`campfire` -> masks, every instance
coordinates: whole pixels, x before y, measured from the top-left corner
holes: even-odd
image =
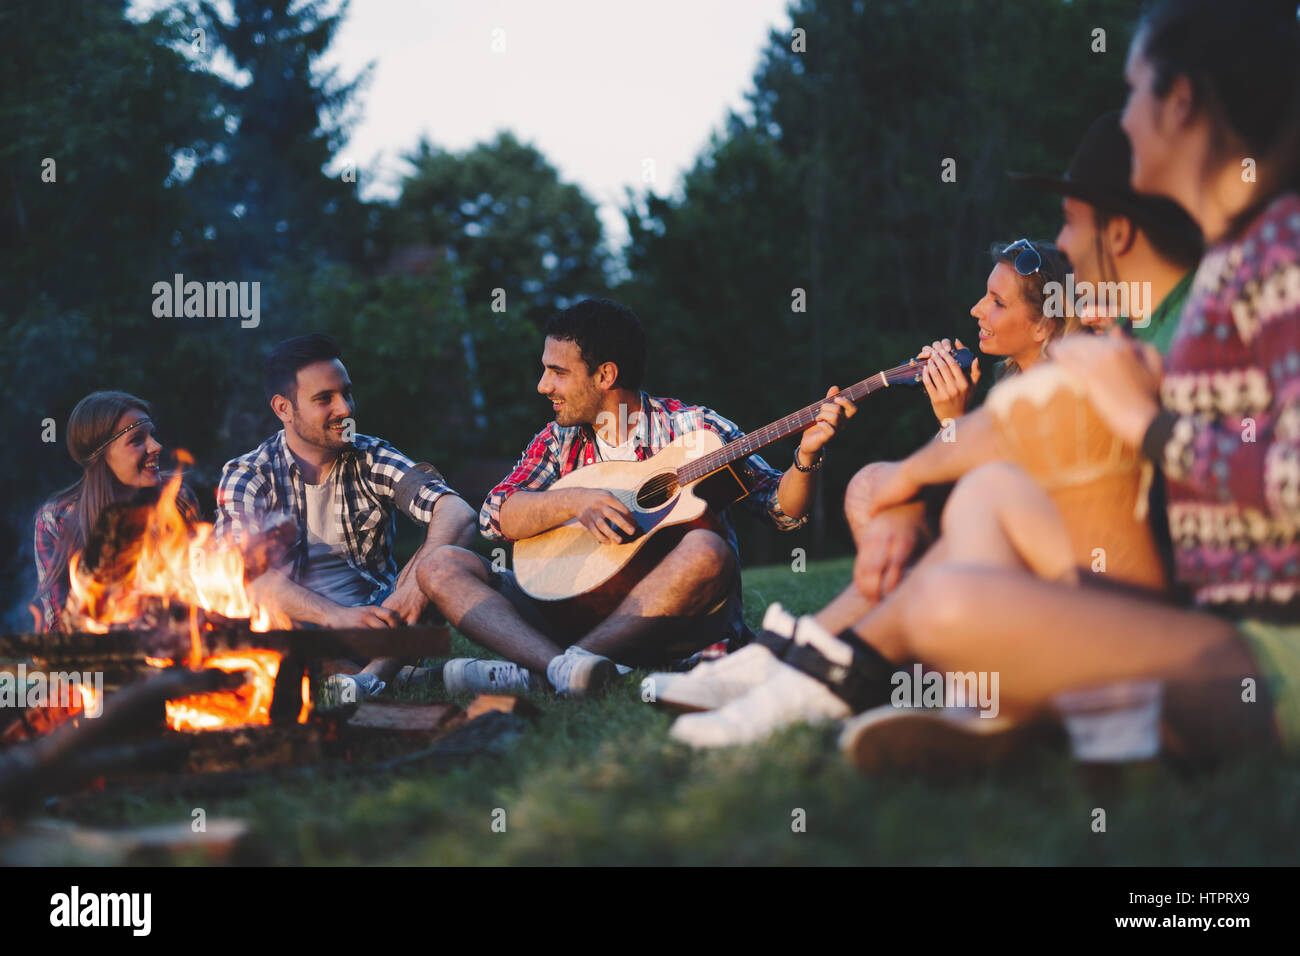
[[[166,703],[166,721],[173,730],[201,730],[268,724],[282,653],[253,645],[228,654],[204,654],[202,632],[221,629],[263,633],[289,624],[253,602],[245,586],[248,579],[244,552],[231,542],[215,539],[211,523],[189,524],[177,504],[182,479],[179,470],[166,484],[155,503],[120,506],[105,516],[93,540],[70,560],[71,589],[64,616],[72,630],[105,634],[116,629],[148,633],[155,643],[174,647],[182,636],[188,636],[188,652],[181,663],[193,670],[214,669],[229,673],[244,672],[248,682],[236,689],[195,695]],[[311,706],[309,682],[303,677],[298,722],[306,722]],[[176,656],[148,656],[147,663],[158,668],[176,666]],[[193,464],[187,453],[177,452],[182,465]]]
[[[214,537],[212,524],[187,522],[178,504],[182,483],[177,475],[147,497],[107,508],[83,550],[70,561],[71,588],[59,632],[0,635],[0,676],[11,688],[32,680],[69,681],[77,688],[68,702],[0,708],[0,821],[15,808],[31,809],[42,793],[94,792],[113,783],[132,793],[140,786],[185,786],[196,780],[282,771],[332,762],[443,759],[441,745],[428,742],[454,732],[468,718],[452,704],[369,701],[318,711],[312,702],[331,661],[448,656],[451,632],[446,625],[372,629],[297,629],[253,602],[246,585],[281,561],[298,533],[292,520],[272,521],[238,546]],[[466,744],[447,743],[453,758]]]

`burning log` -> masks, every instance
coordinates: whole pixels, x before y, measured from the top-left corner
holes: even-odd
[[[297,526],[287,514],[270,517],[260,532],[253,535],[243,544],[244,576],[245,583],[251,582],[271,568],[279,564],[296,541]]]
[[[44,737],[0,753],[0,805],[21,805],[34,799],[47,788],[83,780],[97,771],[93,764],[81,764],[77,759],[80,754],[146,727],[160,725],[165,701],[200,692],[216,691],[233,683],[231,675],[216,671],[192,671],[182,668],[169,668],[124,690],[105,704],[102,716],[69,721]],[[138,754],[129,750],[121,756],[130,763],[138,758]]]
[[[443,625],[396,628],[308,629],[259,632],[230,628],[199,632],[199,644],[204,657],[241,651],[254,647],[264,648],[307,661],[334,658],[370,659],[377,657],[417,658],[450,656],[450,629]],[[142,639],[147,636],[131,631],[119,630],[106,633],[76,633],[54,632],[43,634],[0,635],[0,656],[35,660],[50,666],[129,664],[145,664],[152,655]]]

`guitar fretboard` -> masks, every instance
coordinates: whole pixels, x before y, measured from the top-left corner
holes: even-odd
[[[822,399],[746,435],[742,438],[732,442],[677,469],[676,474],[679,486],[685,485],[746,457],[767,446],[808,428],[816,421],[822,406],[833,399]],[[905,364],[881,372],[838,393],[855,403],[873,391],[893,385],[912,384],[921,367],[921,363],[911,361]]]

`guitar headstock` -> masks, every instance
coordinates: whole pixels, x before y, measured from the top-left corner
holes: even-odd
[[[921,374],[925,364],[925,360],[913,359],[908,363],[884,374],[891,385],[900,385],[913,386],[920,385],[922,381]],[[962,370],[968,373],[974,358],[973,354],[970,349],[964,347],[953,351],[952,356]]]

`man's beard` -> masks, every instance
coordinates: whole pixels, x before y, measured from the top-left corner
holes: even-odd
[[[556,412],[556,422],[564,427],[569,427],[586,424],[594,424],[599,407],[599,402],[594,396],[583,396],[572,399],[564,399],[561,409]]]
[[[300,439],[309,444],[326,450],[335,451],[342,449],[349,444],[343,437],[343,432],[332,430],[327,425],[311,430],[304,429],[304,424],[295,414],[294,421],[294,427]]]

